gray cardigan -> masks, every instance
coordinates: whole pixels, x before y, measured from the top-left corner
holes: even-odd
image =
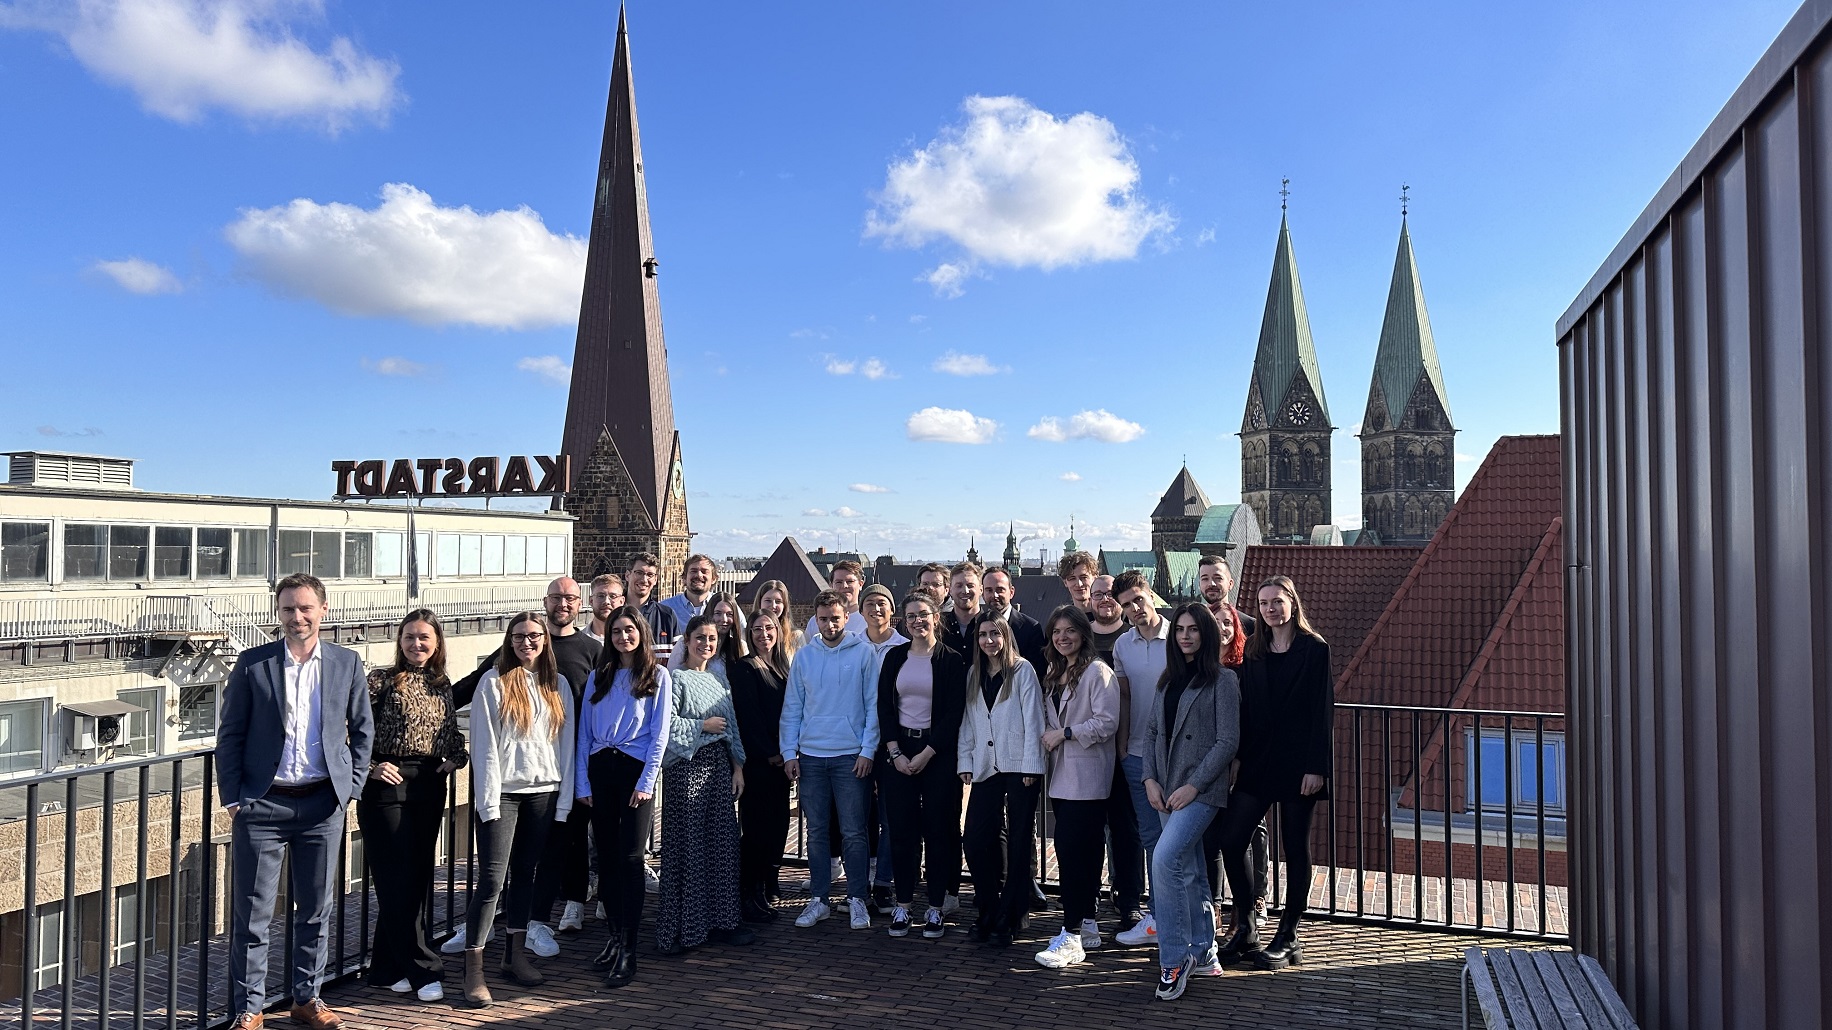
[[[1217,681],[1210,685],[1190,685],[1182,693],[1174,727],[1163,727],[1163,693],[1161,685],[1154,695],[1149,722],[1146,729],[1142,779],[1156,781],[1166,798],[1181,786],[1192,785],[1199,791],[1196,800],[1219,809],[1226,807],[1229,786],[1227,773],[1239,747],[1240,686],[1235,671],[1223,668]]]

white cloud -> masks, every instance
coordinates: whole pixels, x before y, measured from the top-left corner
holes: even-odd
[[[826,510],[818,508],[810,508],[802,510],[802,517],[825,517],[829,514]]]
[[[998,425],[995,421],[973,415],[970,411],[932,406],[913,413],[906,422],[906,435],[910,440],[970,444],[983,444],[991,442],[997,433]]]
[[[0,9],[0,26],[43,30],[62,36],[76,60],[100,80],[132,89],[148,112],[179,122],[194,122],[214,108],[254,120],[291,120],[317,123],[333,133],[359,118],[381,123],[400,101],[398,63],[365,53],[349,37],[335,36],[318,49],[297,36],[302,23],[322,20],[323,0],[87,0],[66,6],[35,0]]]
[[[968,262],[945,262],[918,276],[916,281],[927,283],[932,287],[936,296],[951,299],[964,295],[964,284],[967,279],[981,274]]]
[[[878,380],[888,378],[897,378],[881,360],[871,357],[861,364],[859,370],[861,375],[870,380]]]
[[[1074,439],[1089,439],[1112,443],[1129,442],[1143,435],[1145,430],[1141,424],[1124,419],[1103,409],[1081,411],[1065,420],[1053,416],[1045,416],[1026,432],[1029,437],[1050,442],[1062,442]]]
[[[407,184],[391,183],[381,188],[381,204],[371,210],[337,202],[321,204],[305,197],[268,209],[246,209],[224,232],[250,274],[281,293],[308,298],[346,315],[406,318],[424,324],[468,324],[492,328],[528,329],[576,323],[587,245],[581,238],[549,232],[538,213],[526,207],[480,213],[467,206],[439,207],[427,193]]]
[[[519,370],[534,374],[555,385],[566,385],[570,383],[572,369],[571,365],[554,355],[522,357],[516,364]]]
[[[1469,463],[1476,462],[1480,459],[1475,455],[1458,452],[1453,455],[1456,463]]]
[[[1215,243],[1217,236],[1214,226],[1202,228],[1196,238],[1196,244],[1199,246]]]
[[[1129,147],[1112,123],[1087,111],[1061,119],[1016,96],[988,97],[975,95],[963,101],[964,122],[943,128],[936,138],[888,167],[886,182],[868,216],[866,234],[915,248],[936,240],[951,240],[972,260],[1003,266],[1053,268],[1081,263],[1133,258],[1146,238],[1172,230],[1174,217],[1135,194],[1141,173]],[[928,274],[932,285],[956,289],[972,265],[948,263]]]
[[[828,374],[839,376],[857,374],[869,380],[897,379],[897,374],[891,371],[885,363],[874,357],[861,361],[853,359],[843,359],[829,354],[825,359],[824,368]]]
[[[837,516],[850,519],[863,517],[864,513],[848,506],[842,506],[833,510],[833,514]]]
[[[379,375],[394,377],[419,377],[427,375],[431,370],[430,366],[395,356],[390,356],[373,361],[364,357],[361,363],[364,368]],[[519,366],[526,370],[538,370],[529,368],[529,362],[551,362],[565,371],[560,380],[565,382],[570,373],[570,368],[560,364],[559,359],[552,357],[542,359],[523,359]],[[543,370],[543,374],[550,374]]]
[[[182,283],[173,272],[165,267],[138,257],[130,257],[125,259],[112,261],[98,261],[92,266],[94,270],[108,276],[118,285],[129,292],[141,295],[180,293],[184,288]]]
[[[849,490],[853,492],[868,494],[885,494],[893,492],[890,488],[876,484],[864,483],[854,483],[849,486]]]
[[[54,425],[47,424],[36,427],[36,431],[40,436],[64,438],[81,437],[97,437],[105,435],[99,428],[89,427],[68,430],[62,429]]]
[[[833,375],[851,375],[856,369],[856,362],[843,360],[829,356],[825,364],[825,371]]]
[[[987,376],[1010,371],[1008,367],[995,366],[986,356],[977,354],[965,354],[950,350],[936,360],[932,367],[935,372],[964,377]]]
[[[1065,482],[1079,482],[1082,478],[1081,474],[1071,471],[1062,474],[1059,478]]]

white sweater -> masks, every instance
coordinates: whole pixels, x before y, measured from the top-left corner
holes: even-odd
[[[532,692],[532,712],[527,733],[517,733],[501,716],[502,685],[494,667],[481,678],[470,710],[470,743],[474,809],[483,823],[497,819],[503,794],[534,794],[558,791],[555,818],[564,821],[572,808],[574,793],[574,745],[577,729],[572,690],[564,676],[559,677],[559,693],[562,703],[564,721],[557,738],[550,735],[548,713],[540,691]]]
[[[1000,772],[1039,776],[1045,773],[1045,756],[1040,739],[1046,724],[1038,677],[1027,660],[1018,659],[1009,677],[1009,695],[988,710],[979,682],[969,671],[964,716],[957,744],[957,771],[971,774],[972,782],[979,783]]]

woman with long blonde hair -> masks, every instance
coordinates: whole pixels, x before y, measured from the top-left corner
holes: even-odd
[[[506,919],[507,939],[501,971],[518,984],[534,987],[545,980],[532,964],[525,946],[526,928],[531,915],[536,869],[551,823],[567,818],[574,801],[575,698],[569,683],[558,671],[542,615],[526,611],[510,621],[497,662],[480,680],[470,712],[470,755],[473,774],[472,801],[476,824],[479,876],[467,913],[464,989],[466,1005],[483,1008],[493,1001],[483,977],[483,946],[488,941],[505,879],[509,882]]]
[[[795,625],[790,615],[791,600],[787,585],[782,580],[770,580],[762,583],[754,594],[753,609],[771,614],[786,631],[783,636],[783,645],[790,659],[806,641],[803,630]]]

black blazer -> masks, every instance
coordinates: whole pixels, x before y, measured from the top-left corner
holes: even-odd
[[[780,757],[779,733],[786,681],[766,667],[759,669],[748,657],[726,665],[726,674],[730,687],[741,740],[749,762],[767,762],[771,756]]]
[[[222,713],[215,746],[218,796],[223,806],[238,805],[263,797],[272,786],[286,738],[285,640],[279,640],[248,649],[239,655],[223,692]],[[369,770],[373,732],[373,716],[362,662],[355,651],[321,640],[320,703],[323,754],[329,778],[340,805],[361,794]]]
[[[938,641],[931,658],[934,687],[931,716],[931,745],[936,751],[935,761],[954,764],[961,725],[964,717],[969,666],[961,653],[946,642]],[[898,673],[909,657],[912,645],[905,643],[889,649],[882,659],[878,685],[878,711],[880,734],[880,761],[888,761],[888,743],[901,740],[902,729],[897,701],[896,682]]]
[[[1046,639],[1042,625],[1035,619],[1014,608],[1009,611],[1008,618],[1020,656],[1030,662],[1040,681],[1047,674]],[[995,617],[983,609],[972,622],[969,644],[971,648],[977,648],[978,627],[987,619]],[[964,654],[974,653],[970,650]]]
[[[1324,789],[1311,798],[1327,799],[1333,766],[1333,688],[1329,644],[1300,632],[1284,659],[1297,663],[1290,689],[1282,691],[1270,682],[1265,659],[1248,659],[1239,671],[1241,694],[1241,741],[1239,751],[1241,765],[1235,788],[1264,802],[1300,799],[1301,780],[1308,773],[1324,777]]]

